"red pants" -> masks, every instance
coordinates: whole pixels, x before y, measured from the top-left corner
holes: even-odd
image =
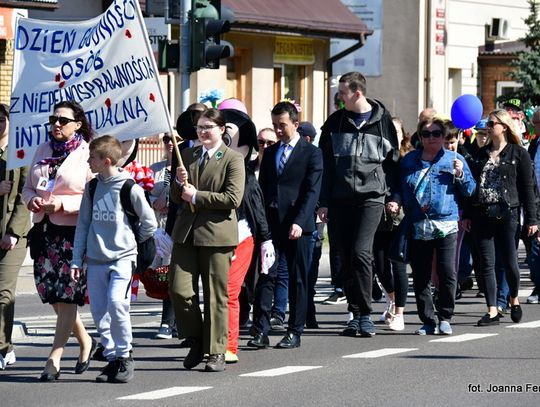
[[[254,238],[250,236],[239,244],[236,249],[229,272],[228,287],[227,285],[229,299],[228,304],[229,317],[228,324],[228,341],[227,350],[237,354],[239,331],[239,315],[240,311],[239,300],[239,296],[243,282],[251,262],[254,246]]]

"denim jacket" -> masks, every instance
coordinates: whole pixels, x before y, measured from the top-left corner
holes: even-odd
[[[536,206],[534,187],[535,186],[534,173],[530,157],[526,149],[518,145],[509,143],[503,149],[499,156],[499,170],[502,177],[502,196],[506,204],[512,208],[523,206],[525,214],[524,225],[528,226],[536,224]],[[479,180],[483,169],[490,156],[491,146],[487,145],[480,149],[471,161],[471,170],[476,180]],[[472,205],[478,204],[476,197]]]
[[[413,223],[426,218],[441,221],[455,221],[459,220],[458,207],[458,200],[462,197],[471,197],[476,189],[476,183],[463,156],[447,150],[441,149],[432,162],[427,164],[421,160],[422,150],[416,150],[407,154],[401,161],[401,187],[402,201],[406,214],[410,216]],[[429,172],[426,176],[429,183],[431,193],[428,206],[424,208],[420,207],[415,195],[416,186],[420,180],[422,171],[431,164]],[[453,161],[456,157],[463,162],[463,175],[459,179],[453,175]]]

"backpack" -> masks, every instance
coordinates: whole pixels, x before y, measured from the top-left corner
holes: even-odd
[[[139,274],[146,270],[153,262],[156,252],[155,240],[151,237],[142,242],[140,240],[140,220],[134,209],[130,196],[131,190],[135,182],[133,179],[127,179],[122,186],[120,192],[120,202],[123,210],[127,217],[133,233],[137,242],[137,263],[135,273]],[[92,206],[93,208],[93,201],[98,180],[95,178],[89,181],[89,190]]]

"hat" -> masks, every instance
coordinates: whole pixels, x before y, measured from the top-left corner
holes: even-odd
[[[303,137],[307,137],[309,136],[312,140],[316,137],[317,133],[316,129],[315,128],[310,122],[306,121],[303,121],[299,123],[297,130],[297,132]]]
[[[513,99],[509,99],[503,102],[503,107],[505,108],[509,108],[520,111],[523,111],[522,104],[521,100],[516,98],[511,98]]]
[[[481,120],[477,122],[474,128],[476,129],[474,130],[483,130],[487,129],[487,119],[481,119]]]

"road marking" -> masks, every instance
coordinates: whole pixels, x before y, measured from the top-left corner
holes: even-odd
[[[418,348],[384,348],[382,349],[354,354],[342,356],[342,358],[374,358],[387,356],[402,353],[418,350]]]
[[[174,387],[136,394],[117,398],[117,400],[154,400],[161,399],[194,392],[211,389],[213,387],[199,387],[187,386],[185,387]]]
[[[496,336],[499,334],[495,333],[481,334],[477,334],[467,333],[469,334],[465,334],[454,336],[450,336],[439,339],[430,340],[429,342],[462,342],[480,339],[486,338],[487,337]]]
[[[295,373],[315,369],[321,368],[324,366],[286,366],[279,368],[271,369],[255,372],[245,374],[241,374],[240,377],[272,377]]]
[[[536,328],[540,327],[540,321],[532,321],[530,322],[522,323],[508,326],[505,328]]]

